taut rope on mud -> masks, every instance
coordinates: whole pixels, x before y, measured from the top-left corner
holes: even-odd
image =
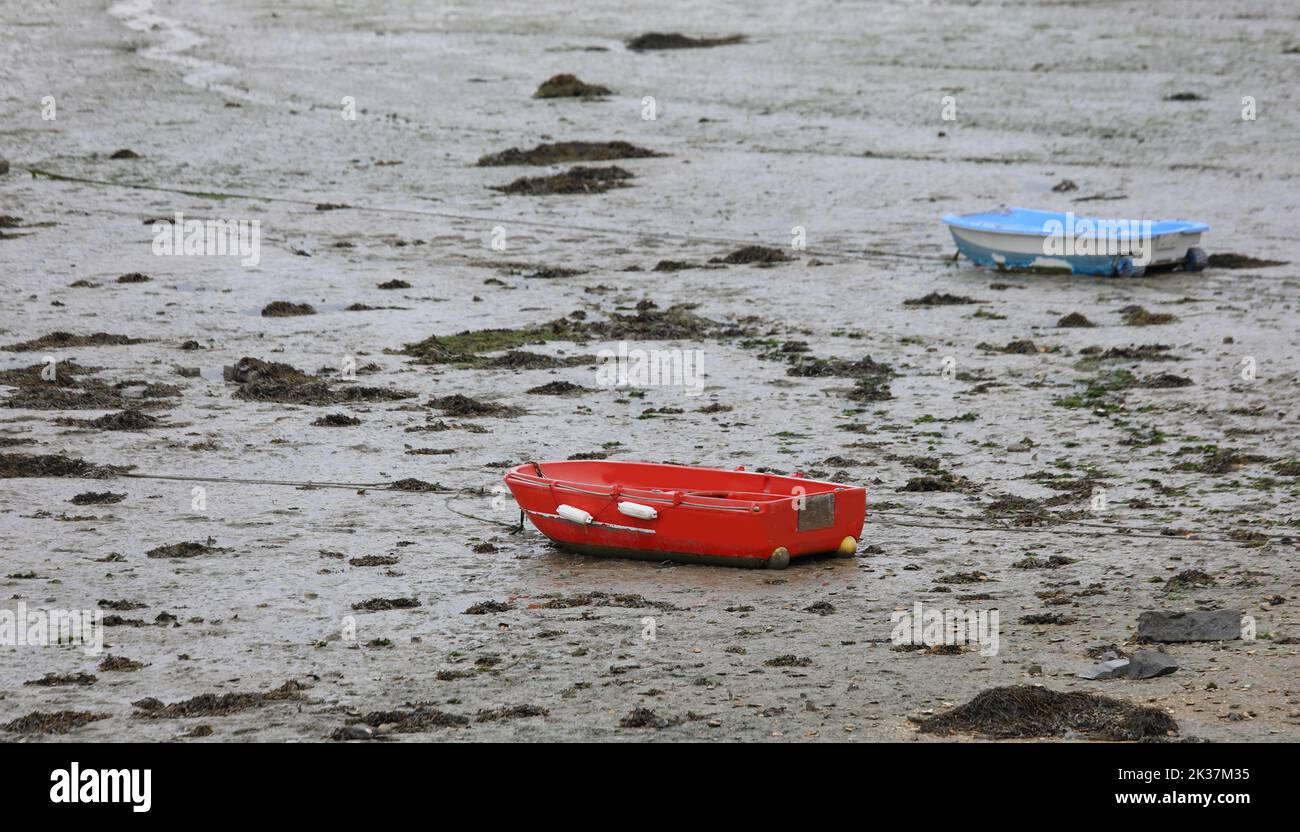
[[[867,520],[874,515],[922,520],[946,521],[941,523],[919,523],[888,519],[885,525],[969,532],[997,532],[1011,534],[1046,534],[1081,537],[1095,537],[1105,531],[1132,537],[1191,543],[1240,543],[1244,542],[1228,536],[1208,536],[1195,532],[1185,534],[1167,534],[1152,526],[1125,526],[1074,520],[1061,521],[1060,526],[1082,526],[1088,528],[1019,527],[1002,524],[984,517],[925,513],[917,511],[873,510],[868,506]],[[292,487],[304,489],[327,488],[436,495],[444,496],[444,506],[453,513],[463,518],[502,527],[513,533],[520,533],[524,527],[522,511],[518,523],[509,523],[468,513],[455,508],[451,503],[452,499],[469,494],[487,494],[482,488],[451,489],[439,487],[416,490],[401,488],[396,481],[361,483],[351,483],[185,475],[147,474],[126,472],[116,476],[137,479],[260,485]],[[1273,543],[1291,541],[1290,536],[1265,536],[1256,540]],[[956,525],[960,523],[978,525]]]
[[[491,225],[511,224],[524,227],[611,236],[708,243],[737,246],[749,246],[761,241],[670,231],[579,225],[573,223],[467,214],[418,208],[348,204],[342,207],[352,210],[378,213],[407,214]],[[120,182],[61,174],[39,168],[17,168],[27,170],[32,176],[89,185],[178,194],[189,196],[225,199],[241,199],[309,206],[319,205],[319,200],[302,198],[172,187],[136,182]],[[888,258],[950,262],[954,259],[949,254],[935,255],[874,249],[851,250],[810,247],[802,251],[809,256],[829,256],[868,261]]]

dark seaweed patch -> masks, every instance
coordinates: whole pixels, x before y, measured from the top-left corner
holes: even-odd
[[[268,692],[248,693],[203,694],[175,703],[165,704],[154,698],[145,698],[132,703],[138,710],[133,714],[136,718],[157,719],[189,718],[211,716],[223,716],[261,707],[271,703],[304,699],[301,693],[307,687],[291,679],[280,687]]]
[[[1144,388],[1157,389],[1178,388],[1191,386],[1195,383],[1191,379],[1170,373],[1160,373],[1143,378],[1137,386]]]
[[[408,710],[372,711],[358,719],[349,721],[347,726],[362,725],[395,733],[419,733],[435,728],[455,727],[469,724],[469,718],[465,716],[446,712],[430,707],[421,705]],[[331,736],[336,740],[353,739],[346,726],[334,732]]]
[[[82,460],[58,454],[50,455],[0,454],[0,478],[41,477],[65,477],[99,479],[111,478],[127,472],[136,466],[95,465]]]
[[[445,492],[450,490],[437,483],[432,483],[414,478],[406,478],[393,482],[390,486],[390,490],[404,491],[420,493],[435,492]]]
[[[10,732],[25,734],[66,734],[92,722],[110,718],[111,714],[102,714],[66,710],[54,712],[43,712],[35,711],[6,723],[1,727]]]
[[[543,82],[534,93],[534,97],[539,99],[575,97],[580,98],[592,98],[606,96],[612,94],[609,88],[599,85],[585,83],[572,74],[558,74]]]
[[[518,178],[506,185],[491,188],[505,194],[534,196],[600,193],[616,188],[627,186],[626,180],[634,178],[630,172],[617,166],[599,167],[576,166],[567,171],[547,176]]]
[[[694,313],[689,305],[675,305],[662,310],[649,301],[638,304],[635,315],[611,313],[605,321],[585,321],[585,313],[574,312],[571,316],[517,329],[466,330],[450,336],[432,336],[419,342],[405,344],[398,353],[416,358],[422,363],[436,364],[451,363],[483,366],[494,360],[480,357],[484,353],[513,349],[526,345],[560,341],[583,342],[594,339],[611,341],[698,340],[745,334],[744,330],[704,318]]]
[[[359,567],[388,566],[398,564],[400,559],[394,556],[372,555],[348,559],[348,563],[353,566]]]
[[[566,163],[587,162],[659,157],[665,154],[634,145],[625,141],[591,142],[575,142],[545,143],[528,150],[513,148],[497,153],[483,156],[478,161],[478,166],[515,166],[520,165],[545,166]]]
[[[1058,320],[1057,327],[1062,328],[1087,328],[1096,326],[1088,318],[1081,313],[1077,312],[1073,312],[1064,316]]]
[[[1166,713],[1156,708],[1136,706],[1120,700],[1083,692],[1058,692],[1046,688],[1022,685],[993,688],[976,695],[972,700],[943,714],[913,720],[923,733],[939,734],[970,733],[997,738],[1015,738],[1060,736],[1070,731],[1110,740],[1133,740],[1163,737],[1178,730],[1177,723]]]
[[[785,654],[764,661],[763,664],[768,667],[808,667],[812,666],[813,662],[811,658],[801,657],[791,654]]]
[[[745,35],[736,35],[714,38],[698,38],[676,33],[661,33],[654,32],[643,34],[627,41],[625,46],[632,51],[641,51],[707,48],[745,43]]]
[[[107,414],[90,420],[64,418],[56,419],[55,423],[61,425],[83,427],[101,430],[114,431],[144,431],[160,425],[160,420],[156,417],[144,413],[138,410],[129,409],[116,413]]]
[[[359,418],[352,417],[342,413],[332,413],[318,418],[312,422],[312,426],[323,427],[340,427],[357,426],[363,423]]]
[[[83,672],[72,674],[64,674],[48,673],[39,679],[24,682],[25,686],[47,687],[66,686],[86,686],[95,684],[98,680],[95,675]]]
[[[134,672],[146,667],[145,663],[119,656],[115,656],[110,654],[103,659],[98,666],[99,672]]]
[[[1019,620],[1020,624],[1033,625],[1066,625],[1074,623],[1078,620],[1070,616],[1058,613],[1034,613],[1021,616]]]
[[[317,313],[312,305],[305,303],[294,303],[287,301],[275,301],[266,305],[261,311],[262,317],[283,317],[313,315]]]
[[[749,245],[736,250],[721,258],[713,258],[709,262],[736,265],[750,264],[763,265],[772,265],[789,262],[795,259],[780,249],[756,245]]]
[[[547,609],[564,609],[587,606],[635,608],[654,608],[666,611],[671,611],[677,609],[672,603],[649,600],[638,594],[612,594],[600,591],[593,591],[576,595],[554,597],[544,602],[532,606]]]
[[[1175,465],[1174,470],[1216,475],[1220,475],[1235,472],[1244,465],[1269,462],[1270,458],[1260,455],[1243,453],[1231,448],[1222,448],[1211,445],[1203,446],[1184,446],[1174,454],[1181,457],[1199,453],[1201,458],[1197,460],[1188,460]]]
[[[419,608],[421,604],[417,598],[374,598],[366,601],[352,604],[352,609],[359,611],[385,611],[399,609]]]
[[[954,295],[949,293],[932,292],[920,298],[905,300],[903,305],[907,307],[930,307],[952,305],[963,305],[981,303],[981,301],[965,296]]]
[[[224,368],[223,374],[226,380],[241,384],[233,396],[244,400],[321,406],[357,402],[392,401],[408,399],[417,396],[414,392],[346,383],[332,384],[316,376],[308,374],[288,364],[269,362],[245,356],[236,365]]]
[[[473,615],[479,615],[500,613],[509,611],[513,609],[511,605],[506,603],[491,600],[477,603],[464,610],[462,614]]]
[[[474,721],[478,723],[483,723],[522,718],[541,717],[549,716],[549,710],[541,706],[526,704],[512,706],[508,706],[490,710],[480,710],[476,715]]]
[[[653,710],[643,707],[636,707],[619,721],[619,726],[625,728],[647,728],[662,729],[678,725],[683,721],[679,718],[667,718],[659,717]]]
[[[118,611],[127,611],[145,608],[149,605],[142,603],[124,599],[120,600],[99,599],[97,603],[97,607]]]
[[[1168,579],[1165,584],[1166,591],[1171,592],[1184,591],[1199,588],[1211,587],[1216,585],[1215,578],[1204,571],[1196,569],[1188,569],[1180,572]]]
[[[127,495],[126,493],[103,492],[84,492],[71,497],[70,502],[75,505],[91,505],[114,504],[119,503],[125,499]]]
[[[1287,265],[1287,261],[1261,259],[1234,253],[1215,253],[1208,256],[1207,267],[1212,268],[1235,269],[1264,268]]]
[[[526,393],[534,395],[569,396],[579,395],[590,392],[590,389],[569,381],[557,380],[527,390]]]
[[[1168,313],[1153,313],[1138,305],[1129,305],[1120,310],[1124,325],[1133,326],[1161,325],[1170,323],[1179,320],[1175,315]]]
[[[1011,564],[1013,568],[1026,569],[1052,569],[1072,564],[1078,561],[1075,559],[1059,555],[1052,555],[1047,558],[1040,558],[1032,553],[1024,558]]]
[[[1,347],[0,350],[12,352],[26,352],[83,347],[130,345],[147,343],[150,339],[140,339],[100,332],[87,335],[75,335],[61,330],[33,340]]]
[[[203,543],[191,541],[159,546],[146,552],[147,558],[162,559],[183,559],[225,551],[213,545],[213,541],[210,537],[207,543]]]
[[[522,408],[504,405],[493,402],[484,402],[458,393],[443,397],[430,399],[429,405],[442,411],[445,415],[461,418],[486,417],[500,417],[509,418],[521,415],[525,412]]]

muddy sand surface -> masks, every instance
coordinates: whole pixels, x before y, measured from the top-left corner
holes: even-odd
[[[576,15],[550,3],[223,3],[72,0],[1,8],[0,216],[0,559],[6,607],[105,610],[105,655],[69,646],[0,649],[0,721],[5,739],[280,741],[379,736],[404,740],[939,740],[980,736],[918,732],[917,723],[1003,685],[1102,694],[1168,714],[1181,737],[1262,741],[1300,739],[1297,392],[1300,250],[1294,231],[1300,170],[1300,16],[1291,2],[979,3],[750,4],[743,15],[697,3],[599,3]],[[583,454],[803,472],[867,485],[869,518],[856,558],[797,562],[783,572],[602,560],[558,552],[534,531],[510,533],[516,512],[494,489],[506,465]],[[1279,263],[1221,260],[1205,271],[1122,280],[994,273],[957,261],[939,215],[1001,204],[1209,222],[1205,248]],[[1131,654],[1143,610],[1236,609],[1255,618],[1258,639],[1167,645],[1180,669],[1159,679],[1087,681],[1075,677],[1107,645]],[[1000,611],[1000,651],[892,649],[890,612],[925,606]],[[631,391],[600,387],[592,356],[622,340],[637,349],[703,349],[703,395],[668,385]],[[153,256],[153,219],[259,220],[261,264],[248,269],[232,256]],[[339,489],[129,478],[141,474],[345,483]],[[566,73],[609,94],[534,98],[540,84]],[[623,142],[653,155],[604,151],[527,153],[560,142]],[[513,148],[540,164],[478,164]],[[743,253],[749,245],[779,248],[794,259]],[[794,226],[806,229],[807,250],[790,249]],[[1255,121],[1240,118],[1245,95],[1258,102]]]

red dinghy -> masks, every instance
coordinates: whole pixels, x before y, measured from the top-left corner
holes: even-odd
[[[786,476],[664,464],[612,461],[563,461],[523,464],[511,470],[503,477],[518,504],[540,532],[562,547],[582,553],[659,560],[676,560],[751,567],[786,568],[792,557],[833,552],[848,558],[855,553],[865,519],[865,488]]]

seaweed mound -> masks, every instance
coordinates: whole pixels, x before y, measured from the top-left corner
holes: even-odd
[[[533,96],[538,99],[576,97],[581,98],[592,98],[606,96],[611,94],[611,90],[603,86],[585,83],[572,74],[558,74],[543,82]]]
[[[58,331],[32,340],[2,347],[0,349],[12,352],[25,352],[82,347],[132,345],[146,342],[150,339],[139,339],[101,332],[88,335],[76,335],[63,331]]]
[[[622,141],[594,142],[572,141],[573,142],[544,143],[528,150],[514,148],[481,157],[477,164],[482,167],[523,165],[542,166],[566,163],[659,157],[665,154]]]
[[[278,688],[268,692],[250,693],[203,694],[175,703],[165,704],[155,698],[147,698],[131,703],[139,710],[133,715],[137,718],[156,719],[190,718],[204,716],[222,716],[262,707],[273,702],[299,700],[303,698],[301,691],[307,688],[300,683],[290,680]]]
[[[1069,731],[1109,740],[1138,740],[1148,738],[1162,738],[1179,730],[1176,721],[1165,712],[1153,707],[1137,706],[1121,700],[1084,692],[1057,692],[1047,688],[1021,685],[992,688],[977,694],[971,701],[942,714],[913,720],[923,733],[938,734],[971,733],[996,738],[1058,737]]]
[[[690,305],[676,305],[660,310],[653,302],[643,301],[637,305],[635,314],[611,313],[605,321],[585,321],[585,313],[574,313],[568,317],[517,329],[466,330],[450,336],[431,336],[422,341],[406,344],[397,353],[418,359],[419,363],[432,364],[446,363],[493,366],[514,366],[504,357],[500,359],[483,359],[481,354],[503,350],[512,350],[520,346],[558,341],[582,342],[590,340],[630,341],[677,340],[697,340],[744,335],[744,330],[696,315]],[[529,353],[517,353],[517,358],[530,357]],[[553,366],[549,362],[537,366]]]
[[[749,264],[768,265],[789,262],[795,259],[780,249],[757,245],[749,245],[734,251],[723,257],[710,259],[710,262],[737,265]]]
[[[643,51],[700,48],[707,48],[745,43],[746,38],[742,34],[717,38],[696,38],[677,33],[659,33],[655,32],[641,35],[627,41],[625,45],[631,51]]]
[[[565,172],[543,177],[521,177],[506,185],[491,188],[505,194],[532,196],[601,193],[615,188],[627,186],[625,181],[634,177],[630,172],[617,166],[599,167],[576,166]]]
[[[105,479],[117,476],[130,470],[133,466],[96,465],[83,460],[59,454],[43,455],[11,454],[0,454],[0,478],[68,477],[77,478]]]
[[[353,402],[393,401],[412,398],[417,395],[410,391],[344,383],[332,384],[318,377],[304,372],[288,364],[269,362],[245,356],[234,366],[224,368],[224,379],[241,384],[233,395],[241,400],[324,406]]]

